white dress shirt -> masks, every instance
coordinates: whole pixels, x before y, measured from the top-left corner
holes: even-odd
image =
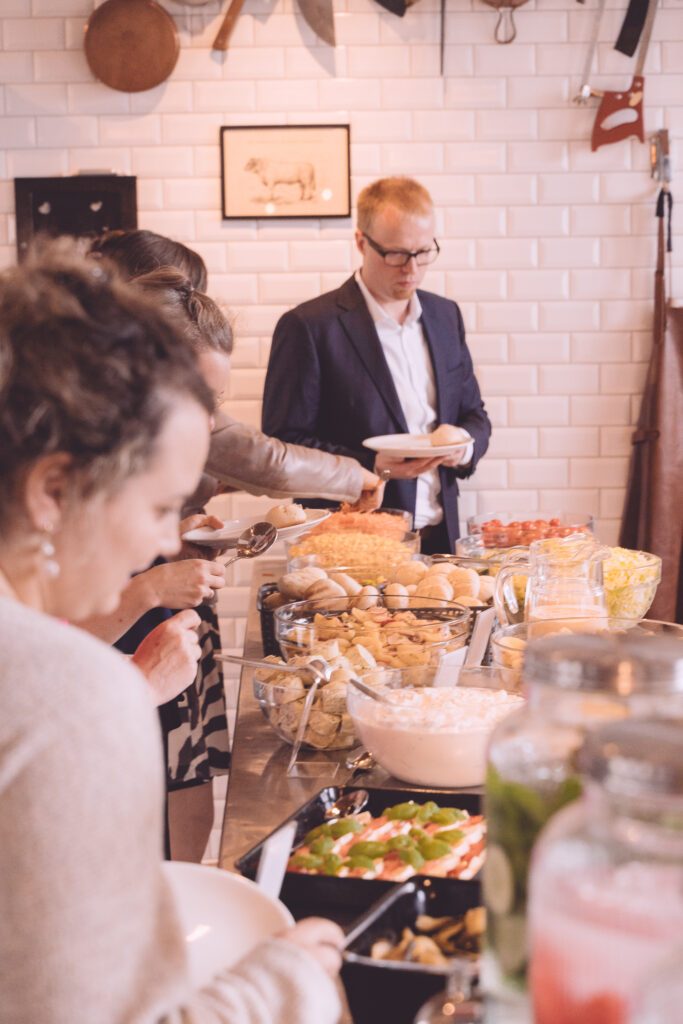
[[[355,277],[374,323],[393,379],[409,433],[429,434],[437,425],[437,408],[435,379],[429,350],[421,323],[422,309],[416,293],[412,295],[405,321],[401,324],[388,314],[367,289],[358,270]],[[432,470],[417,477],[417,487],[414,524],[415,529],[439,523],[443,517],[443,510],[439,500],[441,486],[438,471]]]

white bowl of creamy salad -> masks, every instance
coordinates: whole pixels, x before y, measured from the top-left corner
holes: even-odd
[[[458,685],[457,675],[455,685],[412,685],[399,670],[379,670],[364,675],[362,680],[388,698],[388,703],[376,701],[350,686],[347,693],[347,707],[361,741],[373,755],[382,768],[397,779],[417,785],[434,788],[457,788],[483,785],[485,778],[487,744],[492,731],[504,717],[523,706],[525,700],[518,694],[509,692],[489,673],[470,674],[466,684]]]

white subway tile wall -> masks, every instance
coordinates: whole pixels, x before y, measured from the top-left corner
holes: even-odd
[[[518,39],[508,47],[494,44],[495,13],[476,0],[451,0],[447,3],[444,77],[439,74],[439,0],[421,0],[400,20],[370,0],[334,0],[338,46],[333,50],[314,37],[293,0],[247,0],[225,55],[210,51],[225,5],[213,0],[198,8],[161,0],[179,27],[182,53],[170,80],[145,94],[120,94],[95,81],[82,54],[83,27],[94,0],[0,0],[0,267],[15,261],[12,177],[65,174],[96,167],[138,175],[139,225],[172,235],[200,250],[210,268],[210,292],[233,310],[237,341],[228,411],[249,423],[259,424],[261,391],[274,322],[289,306],[337,285],[356,267],[351,220],[221,221],[219,127],[243,124],[351,123],[352,197],[373,177],[395,172],[415,175],[431,190],[439,209],[440,257],[425,285],[460,302],[477,371],[495,428],[490,454],[475,477],[463,485],[462,515],[508,508],[523,513],[554,507],[595,512],[602,537],[617,538],[633,426],[650,351],[657,184],[650,179],[648,147],[632,139],[591,152],[589,140],[597,105],[574,106],[596,1],[532,0],[516,13]],[[671,133],[673,177],[683,180],[683,0],[661,0],[646,66],[645,115],[647,133],[666,126]],[[608,0],[592,80],[597,87],[625,88],[633,74],[633,62],[611,48],[623,15],[624,0]],[[239,567],[219,601],[224,645],[238,648],[243,639],[250,569]],[[213,509],[232,518],[267,508],[268,500],[239,495],[214,500]],[[683,302],[683,226],[674,218],[674,251],[670,259],[675,296]]]

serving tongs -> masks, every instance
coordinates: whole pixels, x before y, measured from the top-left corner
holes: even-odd
[[[329,682],[333,671],[328,662],[321,658],[313,658],[305,664],[296,666],[285,663],[271,662],[220,653],[215,656],[217,661],[229,662],[259,669],[265,669],[271,672],[281,672],[308,677],[311,682],[304,703],[286,773],[291,776],[296,764],[314,700],[320,684]]]
[[[287,768],[287,775],[292,774],[298,757],[314,700],[320,685],[330,681],[333,669],[325,659],[316,657],[304,664],[295,665],[241,657],[218,652],[215,656],[215,660],[273,672],[280,672],[307,677],[310,681],[310,686],[307,692],[293,745],[292,753]],[[392,703],[389,697],[369,686],[354,676],[347,679],[347,684],[352,685],[371,698],[383,703]]]

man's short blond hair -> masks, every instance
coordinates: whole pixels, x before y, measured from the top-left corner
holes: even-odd
[[[433,213],[433,201],[427,189],[415,180],[406,176],[393,176],[376,180],[362,190],[357,198],[357,226],[360,231],[369,232],[372,228],[373,221],[379,210],[387,206],[392,206],[408,214],[427,215]]]

